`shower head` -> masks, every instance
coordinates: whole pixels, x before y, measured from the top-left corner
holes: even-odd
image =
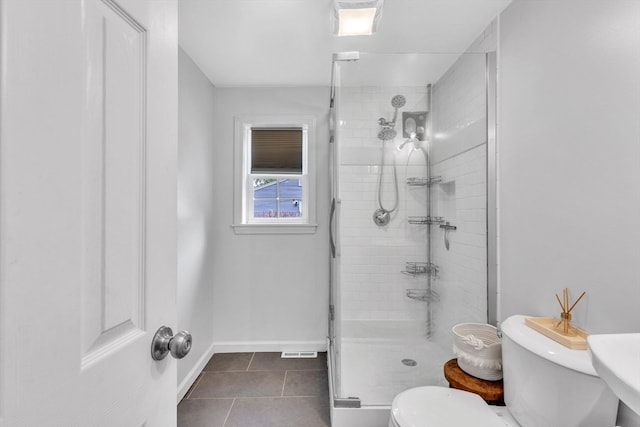
[[[397,132],[392,128],[384,127],[378,134],[378,138],[383,141],[395,139]]]
[[[402,95],[396,95],[391,99],[391,104],[394,108],[394,113],[393,118],[391,122],[395,125],[396,119],[397,119],[398,109],[403,107],[404,106],[406,102],[406,98]]]
[[[396,136],[395,130],[394,130],[398,113],[398,109],[404,106],[406,102],[406,98],[402,95],[397,95],[392,98],[391,103],[394,108],[394,112],[392,120],[388,121],[383,118],[378,118],[378,124],[385,128],[378,134],[378,138],[383,140],[387,140],[392,139]],[[393,130],[393,136],[388,137],[389,133],[385,132],[389,130]]]
[[[406,98],[402,95],[396,95],[392,98],[391,103],[391,105],[396,109],[402,108],[405,104],[406,102]]]

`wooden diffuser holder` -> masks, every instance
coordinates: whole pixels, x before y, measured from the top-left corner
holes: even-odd
[[[556,319],[554,323],[554,328],[559,332],[565,335],[571,336],[577,334],[577,330],[571,326],[571,321],[572,319],[571,312],[587,292],[583,292],[577,300],[569,307],[568,289],[564,287],[563,294],[563,299],[564,303],[560,301],[560,297],[556,293],[555,295],[559,303],[562,310],[560,315],[560,319]]]

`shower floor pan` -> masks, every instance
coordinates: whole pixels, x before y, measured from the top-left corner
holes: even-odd
[[[342,396],[354,396],[360,398],[362,407],[357,409],[347,408],[332,408],[332,427],[364,427],[387,426],[391,402],[397,394],[409,388],[426,385],[448,385],[443,374],[443,364],[452,357],[449,340],[444,346],[432,337],[427,341],[424,322],[414,321],[344,321],[341,351],[341,374]],[[337,374],[330,371],[331,376]]]

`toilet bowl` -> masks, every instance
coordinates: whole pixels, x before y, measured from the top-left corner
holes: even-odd
[[[525,316],[517,315],[506,319],[502,324],[502,352],[504,383],[505,407],[490,406],[478,395],[465,391],[435,386],[418,387],[403,391],[394,398],[388,427],[516,427],[520,426],[533,427],[561,426],[566,427],[593,427],[614,426],[619,401],[597,375],[591,364],[590,358],[586,350],[571,350],[526,326],[524,321]]]
[[[486,427],[520,427],[505,407],[491,406],[487,405],[485,401],[476,394],[460,390],[435,386],[424,386],[410,389],[400,393],[394,398],[388,427],[459,427],[463,426]]]

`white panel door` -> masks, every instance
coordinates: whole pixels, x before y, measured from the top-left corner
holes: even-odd
[[[151,359],[151,341],[157,328],[176,324],[176,175],[177,153],[177,2],[171,0],[0,0],[2,67],[0,118],[0,421],[1,427],[157,427],[176,425],[176,361],[170,356],[159,362]]]

